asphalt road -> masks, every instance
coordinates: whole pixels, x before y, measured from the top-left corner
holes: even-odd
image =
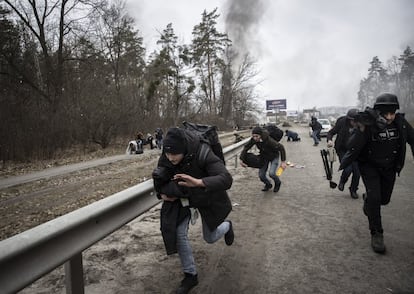
[[[334,293],[369,293],[376,294],[399,293],[414,293],[414,180],[414,166],[411,154],[407,158],[406,166],[397,181],[390,204],[382,209],[385,242],[388,252],[384,255],[378,255],[371,250],[367,218],[362,214],[362,199],[351,199],[347,189],[343,192],[330,188],[324,174],[320,152],[325,145],[314,147],[305,127],[297,127],[302,137],[302,142],[283,142],[287,150],[287,158],[294,166],[287,169],[281,176],[282,186],[278,193],[260,191],[263,185],[257,178],[257,170],[241,168],[230,161],[227,165],[234,178],[233,186],[229,192],[233,205],[233,210],[229,218],[234,222],[235,242],[230,248],[221,240],[214,244],[206,244],[202,238],[200,222],[190,228],[189,234],[199,272],[199,284],[191,293]],[[86,283],[86,293],[173,293],[181,278],[180,265],[177,255],[166,257],[159,230],[159,206],[132,222],[88,250],[84,256]],[[56,271],[28,289],[23,293],[62,293],[62,271]],[[359,192],[360,196],[364,189],[361,181]],[[336,171],[333,180],[338,181],[339,175]]]

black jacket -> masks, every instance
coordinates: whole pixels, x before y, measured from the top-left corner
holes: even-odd
[[[263,142],[256,142],[253,138],[245,145],[240,157],[242,161],[249,149],[256,145],[260,152],[261,157],[266,160],[271,161],[280,155],[281,157],[281,161],[286,161],[286,154],[285,149],[283,145],[272,138],[266,130],[263,130],[261,137]]]
[[[312,129],[312,131],[315,131],[322,130],[322,125],[316,120],[318,119],[312,119],[310,124],[309,125]]]
[[[347,144],[351,135],[350,128],[352,128],[346,116],[341,116],[343,117],[338,118],[334,126],[327,134],[327,141],[328,141],[332,140],[334,135],[336,135],[334,146],[338,154],[343,153],[345,153],[347,149]]]
[[[200,150],[207,147],[202,144],[198,136],[186,130],[182,129],[182,134],[187,146],[187,153],[179,165],[176,166],[172,165],[163,152],[159,159],[157,167],[153,174],[154,185],[158,198],[160,193],[181,198],[188,198],[191,207],[198,208],[201,216],[206,223],[210,230],[213,230],[224,221],[232,209],[231,202],[226,191],[232,186],[232,177],[221,160],[213,153],[209,147],[205,158],[200,158]],[[180,199],[173,202],[164,201],[161,210],[161,230],[168,255],[176,252],[175,235],[175,228],[189,212],[188,207],[182,207]],[[180,186],[172,180],[173,175],[178,173],[184,173],[203,180],[206,188],[187,188]]]
[[[358,128],[353,132],[348,143],[348,149],[340,165],[340,169],[345,168],[355,160],[358,160],[360,165],[369,164],[377,167],[381,167],[387,162],[388,158],[378,158],[376,149],[381,148],[381,142],[377,139],[379,134],[385,132],[380,130],[375,125],[366,127],[363,133]],[[393,159],[391,163],[397,173],[399,174],[403,168],[406,155],[406,143],[410,144],[413,157],[414,155],[414,130],[404,117],[405,114],[397,113],[394,121],[397,131],[395,146],[396,148],[394,153],[393,151]],[[388,141],[385,139],[384,144]]]

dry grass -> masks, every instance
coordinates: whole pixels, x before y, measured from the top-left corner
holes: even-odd
[[[8,161],[2,164],[0,171],[0,177],[6,177],[18,175],[41,170],[47,168],[70,164],[85,161],[121,154],[125,152],[128,140],[119,139],[103,150],[98,144],[91,144],[87,146],[74,146],[68,149],[57,152],[53,158],[45,160],[33,160],[26,162],[16,162]]]

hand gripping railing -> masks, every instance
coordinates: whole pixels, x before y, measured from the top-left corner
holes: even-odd
[[[153,180],[148,180],[67,214],[45,223],[0,242],[0,293],[14,293],[24,288],[62,264],[65,264],[66,286],[66,293],[84,294],[84,287],[82,257],[82,252],[86,249],[159,203],[153,192]],[[241,150],[243,145],[250,139],[246,139],[238,143],[227,147],[223,151],[226,161],[235,158],[237,166],[237,155]]]

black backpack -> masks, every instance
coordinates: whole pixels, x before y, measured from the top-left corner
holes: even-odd
[[[271,137],[278,142],[282,139],[283,135],[284,135],[283,130],[282,130],[275,125],[268,125],[264,127],[269,133],[270,137]]]
[[[248,167],[255,168],[262,168],[265,164],[265,160],[259,155],[254,154],[249,152],[246,153],[240,156],[240,158]]]
[[[223,162],[225,164],[224,156],[222,146],[219,140],[216,126],[212,126],[208,125],[192,123],[188,122],[183,122],[184,128],[196,134],[200,137],[201,142],[207,143],[210,147],[216,156],[220,158]],[[206,158],[208,149],[202,147],[200,154],[200,161],[204,162]]]

